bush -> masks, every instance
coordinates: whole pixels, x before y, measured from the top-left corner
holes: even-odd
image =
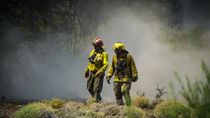
[[[206,77],[199,80],[198,80],[193,84],[191,83],[189,78],[186,76],[187,85],[184,84],[186,83],[182,81],[182,80],[177,73],[175,73],[176,77],[178,80],[182,89],[181,93],[184,98],[187,102],[190,107],[193,108],[193,116],[199,118],[209,118],[210,116],[210,72],[207,67],[204,61],[202,61],[201,67]]]
[[[152,110],[153,109],[156,107],[156,106],[164,101],[163,99],[155,99],[157,100],[153,100],[150,106]]]
[[[119,106],[115,104],[110,104],[108,105],[107,103],[107,105],[100,109],[100,111],[105,113],[106,116],[115,117],[116,117],[120,116],[124,114],[124,106]]]
[[[53,99],[49,101],[46,102],[47,105],[51,106],[51,107],[56,109],[61,108],[62,108],[65,102],[66,101],[64,101],[60,99],[54,98],[56,99]]]
[[[95,111],[87,108],[83,108],[79,110],[78,113],[77,117],[80,116],[82,116],[86,118],[104,118],[105,117],[105,113],[101,112],[98,111],[98,112]]]
[[[41,118],[42,112],[42,107],[41,103],[31,103],[33,104],[29,104],[27,105],[15,112],[14,117],[17,118]]]
[[[132,106],[130,107],[126,107],[124,111],[125,116],[128,118],[142,118],[144,115],[144,111],[143,113],[142,109]]]
[[[139,97],[134,97],[132,101],[133,105],[136,107],[144,108],[148,108],[150,106],[149,99],[147,97],[143,96],[137,96]]]
[[[190,108],[189,108],[186,106],[180,103],[173,101],[165,101],[157,105],[154,111],[155,116],[158,118],[190,118],[191,112]]]
[[[90,118],[104,118],[105,114],[102,112],[98,112],[90,111],[86,113],[85,117]]]

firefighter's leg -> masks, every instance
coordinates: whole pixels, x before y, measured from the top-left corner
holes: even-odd
[[[131,106],[131,102],[130,91],[129,93],[130,89],[131,83],[123,83],[123,85],[121,87],[121,92],[122,92],[126,102],[126,106]]]
[[[94,97],[96,101],[97,102],[101,101],[102,98],[100,94],[102,90],[103,86],[103,79],[104,75],[100,76],[102,77],[95,78],[94,85],[94,89],[93,90],[95,94],[94,93]]]
[[[93,89],[94,85],[94,79],[92,74],[88,77],[87,84],[87,88],[92,97],[94,97],[94,93]]]
[[[117,102],[118,105],[124,105],[122,96],[121,87],[122,83],[114,82],[114,89],[115,95]]]

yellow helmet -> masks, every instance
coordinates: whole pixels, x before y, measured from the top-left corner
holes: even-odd
[[[116,49],[120,49],[125,50],[125,45],[121,42],[116,42],[113,47],[114,51]]]

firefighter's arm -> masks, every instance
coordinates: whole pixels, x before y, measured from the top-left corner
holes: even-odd
[[[88,78],[90,72],[89,65],[90,67],[90,62],[88,62],[86,69],[85,67],[85,72],[84,73],[86,78]]]
[[[131,69],[132,73],[132,81],[134,82],[138,80],[138,73],[134,60],[132,56],[130,56]]]
[[[85,69],[85,77],[87,78],[89,75],[90,69],[89,68],[91,63],[90,63],[88,59],[88,63],[86,68]],[[90,58],[94,53],[94,50],[92,50],[89,55]]]
[[[88,65],[85,70],[85,77],[87,78],[89,75],[89,70]]]
[[[111,78],[113,75],[115,71],[114,61],[114,57],[113,56],[112,63],[109,69],[106,77],[107,79],[111,79]]]
[[[110,67],[108,71],[108,73],[106,77],[108,85],[109,83],[110,85],[110,80],[113,75],[115,71],[114,61],[114,57],[113,57],[111,66]]]

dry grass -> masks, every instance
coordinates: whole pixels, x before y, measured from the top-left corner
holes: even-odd
[[[132,103],[135,107],[144,108],[149,108],[150,104],[149,99],[147,97],[143,96],[136,96],[138,97],[134,97],[132,101]]]

